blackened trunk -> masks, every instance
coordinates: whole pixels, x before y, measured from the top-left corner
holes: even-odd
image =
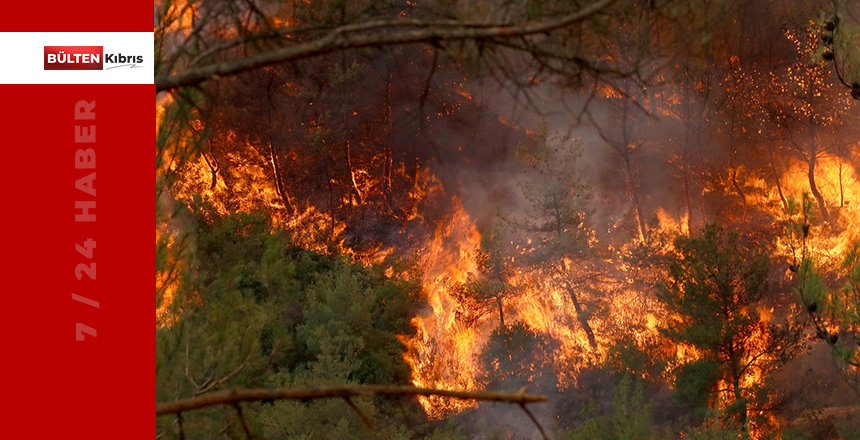
[[[201,151],[201,154],[210,170],[211,175],[211,179],[210,190],[214,190],[217,184],[217,175],[220,170],[220,166],[214,153],[214,149],[212,145],[211,137],[208,142],[212,156],[211,162],[204,151]]]
[[[845,206],[844,196],[844,192],[843,171],[844,163],[840,160],[838,170],[839,176],[840,202],[840,208]]]
[[[810,186],[810,189],[819,206],[819,209],[823,219],[826,223],[830,223],[831,219],[824,200],[823,196],[819,190],[816,183],[815,178],[816,156],[812,155],[809,161],[808,174],[808,178]]]
[[[577,317],[577,319],[586,334],[589,344],[594,349],[598,348],[595,335],[593,329],[592,329],[584,312],[573,287],[570,283],[566,283],[568,292],[571,298]]]
[[[353,195],[357,201],[357,204],[363,204],[363,196],[360,191],[357,184],[352,164],[351,154],[350,147],[350,142],[346,140],[345,147],[346,163],[349,174],[350,174],[351,188]]]
[[[291,200],[284,187],[282,180],[278,155],[272,143],[270,141],[269,146],[270,157],[276,184],[276,188],[277,192],[285,206],[285,207],[291,214],[295,212],[295,210]]]
[[[391,97],[392,75],[389,70],[387,77],[385,96],[385,113],[386,135],[384,141],[383,185],[383,193],[385,200],[390,212],[394,213],[391,176],[393,161],[393,156],[391,146],[391,134],[393,122],[391,112]]]
[[[686,207],[687,221],[687,232],[689,235],[692,231],[693,212],[692,207],[690,189],[690,178],[689,173],[687,167],[687,161],[685,156],[683,167],[683,172],[685,203]]]
[[[771,155],[770,167],[774,176],[776,187],[785,211],[787,213],[789,213],[788,203],[781,185],[781,180],[779,174],[778,174],[773,162],[773,155]]]
[[[626,187],[630,201],[632,202],[637,220],[640,236],[643,242],[647,242],[648,238],[648,233],[647,228],[642,210],[637,188],[636,181],[632,168],[629,147],[622,147],[625,148],[625,153],[623,158],[625,167]]]
[[[747,202],[745,194],[737,179],[737,170],[733,166],[730,173],[731,177],[732,184],[735,190],[740,198],[742,202],[743,210],[743,214],[742,219],[746,221],[748,207],[747,206]]]

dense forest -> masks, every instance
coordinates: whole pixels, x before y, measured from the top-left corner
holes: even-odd
[[[156,439],[608,439],[860,439],[860,5],[849,0],[649,0],[156,0]]]

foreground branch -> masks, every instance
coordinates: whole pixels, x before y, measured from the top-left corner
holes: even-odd
[[[343,385],[322,387],[300,388],[241,389],[235,389],[207,394],[191,398],[156,404],[156,416],[171,414],[179,414],[186,411],[218,405],[267,400],[302,400],[328,398],[341,398],[345,399],[358,396],[440,396],[468,400],[493,401],[523,404],[548,401],[547,397],[542,395],[526,394],[524,388],[516,393],[455,391],[420,388],[409,386],[366,385]]]
[[[535,23],[518,23],[507,25],[484,27],[470,26],[467,22],[459,27],[442,27],[429,22],[425,24],[412,19],[407,25],[418,28],[414,30],[388,32],[384,29],[368,34],[355,34],[368,28],[358,25],[350,25],[335,29],[319,39],[234,60],[207,66],[172,75],[163,75],[155,78],[156,92],[166,91],[181,87],[195,86],[206,80],[240,73],[276,64],[323,55],[342,50],[421,43],[437,43],[447,41],[481,40],[516,37],[548,32],[577,23],[600,11],[615,0],[601,0],[572,14]],[[378,23],[370,23],[369,27],[375,29]]]

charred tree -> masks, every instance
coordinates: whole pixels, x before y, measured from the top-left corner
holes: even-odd
[[[271,164],[277,192],[282,201],[286,210],[291,214],[295,213],[295,208],[291,199],[283,183],[283,179],[281,173],[281,168],[278,154],[273,144],[269,143],[268,147]]]
[[[347,140],[345,144],[345,162],[349,176],[350,180],[351,200],[356,200],[358,205],[364,203],[364,198],[359,188],[356,180],[356,176],[355,171],[352,164],[352,156],[350,146],[350,142]]]
[[[819,37],[812,29],[792,29],[785,32],[786,36],[796,47],[798,59],[774,77],[774,102],[770,103],[772,117],[785,134],[788,149],[796,158],[806,163],[808,188],[816,201],[822,220],[827,223],[831,223],[832,219],[824,196],[817,181],[816,174],[819,159],[825,157],[838,147],[840,139],[840,131],[851,128],[843,122],[847,112],[848,98],[839,92],[824,61],[815,61],[813,53],[817,46]]]
[[[274,96],[274,89],[276,82],[274,75],[269,75],[267,86],[265,87],[267,103],[268,125],[267,129],[268,141],[268,151],[274,179],[277,192],[282,201],[287,212],[292,215],[296,212],[295,208],[285,186],[281,171],[279,154],[272,141],[272,133],[275,129],[273,115],[275,111]]]
[[[392,180],[393,156],[391,142],[391,134],[393,126],[392,113],[392,102],[391,98],[392,90],[392,73],[389,69],[386,73],[386,77],[384,95],[384,119],[385,131],[383,165],[383,186],[382,191],[389,211],[395,213],[392,189]]]
[[[823,219],[826,223],[830,223],[831,219],[823,194],[822,194],[816,181],[815,171],[818,158],[816,154],[811,154],[807,162],[808,164],[808,170],[807,174],[811,192],[816,200]]]
[[[620,121],[620,127],[611,132],[601,125],[590,111],[585,112],[599,136],[621,162],[621,174],[624,179],[626,196],[630,207],[629,211],[634,214],[639,236],[641,241],[647,243],[649,238],[649,233],[639,195],[639,171],[638,166],[635,162],[643,147],[642,140],[637,138],[638,118],[637,112],[641,110],[641,106],[637,105],[634,98],[629,95],[632,91],[631,86],[627,85],[617,98],[608,100],[611,106],[611,110],[609,115],[612,125]]]
[[[579,300],[575,289],[572,283],[566,281],[565,283],[567,291],[572,301],[576,314],[576,318],[585,333],[590,346],[595,350],[597,347],[597,342],[594,331],[589,323],[588,317]]]
[[[461,319],[468,323],[474,323],[488,313],[492,313],[494,308],[498,315],[500,327],[505,328],[507,324],[505,318],[505,300],[517,294],[519,289],[511,284],[509,280],[513,266],[512,254],[511,250],[504,240],[507,236],[500,226],[482,233],[480,247],[475,249],[478,274],[471,274],[466,282],[453,286],[452,294],[462,306],[462,310],[458,311]]]
[[[533,243],[538,243],[526,257],[532,266],[545,269],[559,287],[567,291],[573,304],[577,320],[587,335],[589,344],[593,349],[597,347],[597,341],[592,328],[588,321],[589,313],[571,281],[578,269],[570,261],[581,261],[589,256],[590,250],[588,239],[594,232],[587,220],[593,210],[590,206],[592,195],[591,187],[585,179],[578,163],[582,153],[581,142],[564,140],[557,136],[548,135],[545,127],[537,135],[537,145],[531,147],[521,146],[519,153],[522,160],[532,167],[533,172],[520,182],[520,186],[529,205],[526,218],[516,223],[521,231],[529,236]]]

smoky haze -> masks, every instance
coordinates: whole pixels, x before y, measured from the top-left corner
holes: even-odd
[[[170,192],[197,217],[238,212],[262,213],[297,246],[326,255],[344,256],[421,284],[421,299],[411,319],[412,333],[399,336],[413,385],[429,388],[515,390],[523,388],[550,396],[550,403],[528,407],[539,424],[551,433],[576,431],[579,439],[620,417],[647,422],[669,434],[675,422],[698,427],[710,417],[706,410],[743,403],[761,416],[749,425],[759,434],[825,409],[856,403],[856,392],[832,358],[833,334],[853,343],[851,332],[835,330],[835,321],[812,325],[818,305],[796,295],[800,260],[811,255],[832,272],[821,278],[832,287],[846,281],[835,269],[852,241],[860,239],[860,109],[822,57],[821,2],[757,2],[694,2],[684,7],[643,8],[642,14],[609,13],[597,32],[559,43],[592,48],[594,60],[574,59],[579,75],[566,76],[555,58],[526,57],[466,42],[460,48],[410,45],[335,53],[247,72],[207,85],[207,107],[191,132],[203,140],[199,157],[179,171]],[[667,291],[683,296],[693,281],[679,268],[706,253],[686,238],[704,235],[716,223],[738,236],[734,255],[765,255],[768,265],[733,268],[728,285],[760,287],[755,298],[734,303],[742,317],[725,321],[755,322],[738,345],[763,351],[723,363],[750,367],[730,379],[700,345],[675,339],[677,328],[696,319],[672,315]],[[541,439],[533,421],[519,406],[419,398],[428,421],[458,424],[468,438]],[[550,34],[523,38],[523,44],[553,40]],[[690,378],[694,392],[675,384],[677,377]],[[753,283],[751,272],[767,282]]]

